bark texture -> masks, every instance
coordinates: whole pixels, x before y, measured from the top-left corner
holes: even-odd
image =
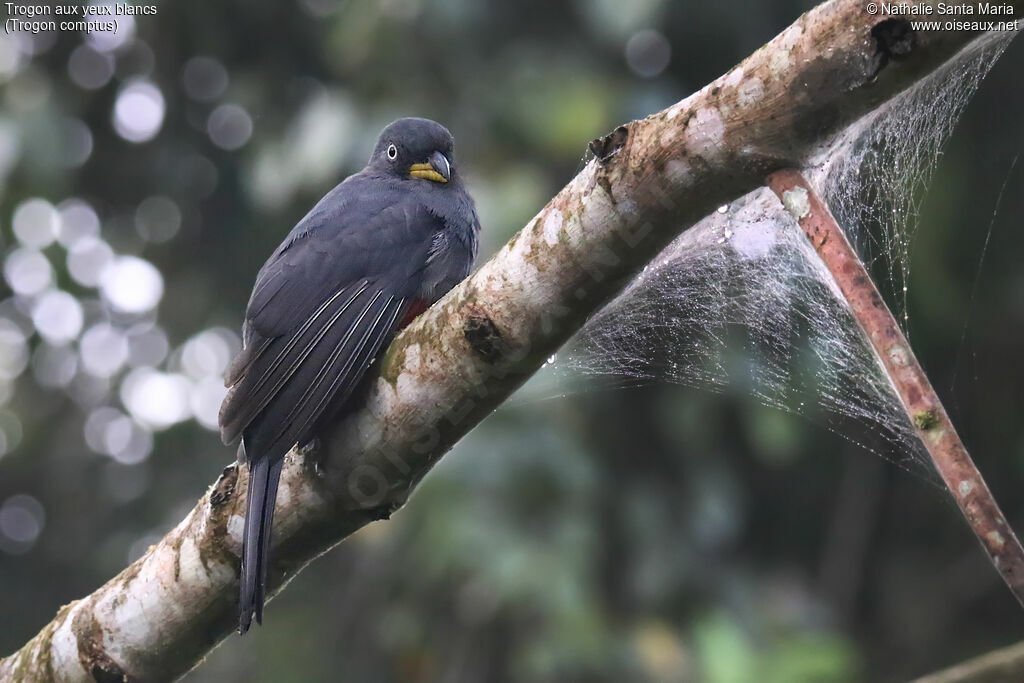
[[[388,515],[404,503],[417,482],[457,440],[491,412],[680,231],[722,205],[762,185],[767,173],[801,165],[835,132],[933,71],[981,36],[970,32],[913,32],[905,19],[868,14],[862,0],[832,0],[809,12],[727,74],[672,107],[619,128],[590,146],[596,156],[529,224],[480,269],[419,318],[394,341],[383,360],[379,377],[368,383],[357,410],[340,420],[328,444],[322,471],[299,454],[288,455],[278,495],[271,581],[278,590],[304,565],[360,527]],[[53,621],[19,651],[0,662],[0,679],[24,681],[170,681],[184,674],[234,628],[246,471],[231,465],[182,522],[145,555],[92,594],[61,609]]]

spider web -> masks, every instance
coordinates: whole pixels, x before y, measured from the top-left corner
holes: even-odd
[[[932,467],[878,360],[834,282],[795,221],[769,189],[761,188],[720,209],[680,235],[610,304],[593,317],[554,364],[555,370],[606,383],[643,383],[658,380],[718,391],[728,388],[748,392],[766,405],[805,416],[905,468],[936,482]],[[904,328],[911,239],[917,230],[920,202],[945,142],[981,80],[1012,38],[1013,32],[984,37],[925,80],[856,121],[825,144],[803,171],[817,187],[869,268],[873,270]]]

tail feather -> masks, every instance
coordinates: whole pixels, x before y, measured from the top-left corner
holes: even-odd
[[[249,629],[254,615],[257,623],[261,623],[263,606],[265,601],[267,572],[271,533],[276,497],[283,461],[279,459],[272,463],[265,456],[250,462],[247,505],[243,536],[242,558],[240,577],[239,630],[242,635]]]
[[[266,596],[266,588],[270,551],[270,545],[278,486],[284,461],[280,459],[271,464],[269,471],[263,511],[262,530],[260,537],[259,561],[260,573],[257,583],[257,592],[255,604],[255,618],[258,624],[262,624],[262,614]]]

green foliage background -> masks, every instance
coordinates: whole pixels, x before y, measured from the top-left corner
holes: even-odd
[[[898,681],[1024,637],[1022,614],[943,493],[810,422],[759,406],[739,390],[714,395],[676,386],[561,394],[528,387],[459,444],[390,523],[373,524],[311,566],[268,608],[266,625],[219,648],[187,681],[778,681]],[[102,88],[84,90],[69,78],[68,59],[82,38],[64,34],[0,85],[0,125],[18,140],[18,151],[0,181],[0,247],[12,249],[11,213],[26,198],[86,198],[102,220],[102,235],[119,253],[138,254],[158,266],[166,287],[157,317],[174,350],[199,331],[216,326],[237,330],[255,271],[287,231],[328,188],[362,165],[381,126],[400,115],[432,116],[450,127],[484,223],[482,258],[496,250],[576,172],[590,138],[677,101],[730,68],[810,8],[807,2],[686,1],[309,0],[266,2],[178,0],[136,20],[137,42],[117,53],[115,76]],[[1019,361],[1024,335],[1024,162],[1012,166],[1024,146],[1023,47],[1017,41],[994,68],[955,132],[928,194],[913,255],[909,304],[912,342],[1012,523],[1024,530],[1023,366]],[[0,411],[0,425],[20,424],[21,442],[0,457],[0,503],[25,493],[42,503],[46,523],[30,547],[0,554],[0,654],[12,652],[51,618],[59,606],[92,591],[178,520],[233,457],[214,432],[189,419],[155,434],[153,452],[140,464],[124,465],[88,449],[81,438],[86,412],[63,391],[44,388],[26,370]],[[166,108],[158,136],[139,145],[120,138],[110,121],[122,84],[140,76],[160,87]],[[132,218],[140,202],[153,195],[169,196],[181,210],[181,227],[166,243],[144,241]],[[631,70],[624,53],[629,39],[644,28],[657,30],[672,48],[667,68],[650,78]],[[208,103],[185,94],[182,69],[195,55],[216,58],[230,75],[227,89]],[[215,145],[206,129],[211,112],[224,102],[242,106],[252,120],[252,138],[230,152]],[[62,119],[82,120],[93,137],[87,161],[68,167]],[[88,296],[69,279],[56,246],[48,250],[62,288]]]

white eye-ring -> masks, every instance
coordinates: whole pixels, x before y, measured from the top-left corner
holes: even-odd
[[[387,155],[390,160],[393,160],[397,158],[398,151],[395,145],[390,144],[387,150]]]

